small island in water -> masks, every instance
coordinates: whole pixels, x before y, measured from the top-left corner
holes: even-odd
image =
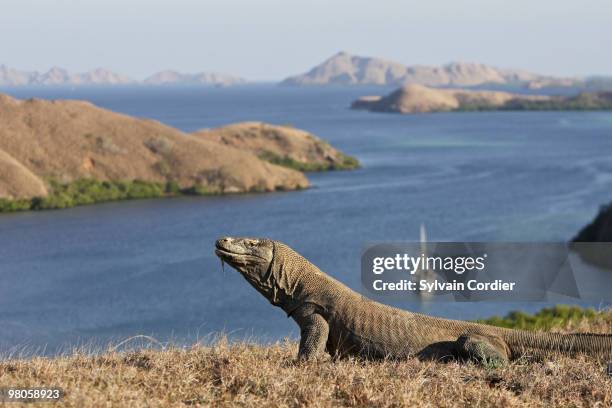
[[[162,197],[187,194],[198,195],[279,191],[308,188],[309,183],[303,171],[350,169],[358,167],[357,160],[338,151],[326,142],[307,132],[288,126],[278,126],[255,122],[242,123],[188,134],[153,120],[139,119],[100,108],[88,102],[63,100],[51,101],[38,99],[20,100],[0,94],[0,212],[64,208],[113,200]]]
[[[385,96],[364,96],[352,102],[351,109],[361,109],[376,112],[386,112],[407,114],[416,113],[462,111],[518,111],[535,110],[539,111],[554,110],[612,110],[612,92],[582,92],[576,95],[572,96],[527,95],[508,92],[478,90],[433,88],[415,84],[411,84],[400,88]]]

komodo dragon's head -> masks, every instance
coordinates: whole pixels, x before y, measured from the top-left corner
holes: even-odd
[[[228,263],[242,274],[244,278],[273,304],[285,308],[290,308],[295,300],[294,294],[302,275],[308,270],[305,266],[311,264],[290,248],[282,243],[268,239],[223,237],[217,240],[215,253],[222,261]]]

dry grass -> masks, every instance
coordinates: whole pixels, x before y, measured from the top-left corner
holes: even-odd
[[[562,358],[552,362],[525,364],[513,364],[505,368],[488,369],[470,364],[423,362],[417,360],[370,362],[352,359],[333,362],[329,359],[310,363],[294,363],[298,345],[289,341],[269,346],[263,346],[245,343],[230,343],[222,340],[209,347],[199,345],[188,349],[144,350],[128,352],[110,352],[96,356],[80,354],[53,359],[6,360],[0,363],[0,386],[60,386],[67,392],[61,405],[75,407],[118,406],[122,407],[193,406],[363,406],[386,407],[411,406],[431,407],[502,406],[521,407],[578,406],[612,406],[612,378],[605,375],[605,367],[600,363],[584,357],[574,359]],[[591,323],[575,322],[568,327],[608,333],[612,331],[612,312],[601,315]]]

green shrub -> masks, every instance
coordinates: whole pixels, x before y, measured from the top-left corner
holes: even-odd
[[[52,194],[46,197],[39,197],[32,199],[31,205],[31,209],[35,210],[58,209],[73,207],[75,204],[74,200],[67,194],[63,192]]]
[[[4,199],[0,199],[0,213],[3,212],[25,211],[31,209],[31,200],[23,199],[16,200]]]
[[[186,188],[181,190],[181,193],[187,195],[208,195],[215,194],[215,192],[209,189],[209,187],[197,184],[193,186],[188,188]]]
[[[69,183],[61,183],[56,180],[49,180],[49,195],[45,197],[36,197],[29,200],[25,199],[15,200],[0,199],[0,212],[8,212],[24,210],[36,210],[59,209],[108,201],[127,199],[156,198],[175,193],[181,190],[175,182],[164,183],[150,182],[140,180],[128,181],[101,181],[90,179],[80,179]]]
[[[171,180],[167,182],[166,183],[165,188],[164,190],[166,194],[176,195],[181,194],[181,189],[178,183],[179,182],[173,181],[175,180]]]
[[[357,159],[353,157],[340,153],[340,163],[317,163],[301,162],[293,159],[288,156],[282,156],[267,150],[260,153],[258,157],[263,160],[273,164],[289,168],[303,172],[314,172],[332,170],[344,170],[359,168],[359,163]]]
[[[529,330],[548,330],[554,327],[560,327],[572,321],[578,321],[584,319],[593,319],[598,313],[591,308],[582,308],[577,306],[559,305],[549,308],[545,308],[534,314],[530,314],[519,311],[513,311],[509,313],[504,317],[495,316],[487,319],[478,320],[478,322],[491,325],[509,328]]]
[[[127,194],[127,198],[132,199],[138,199],[149,198],[162,197],[164,194],[164,187],[161,183],[147,182],[139,180],[134,180],[131,184],[128,190]]]
[[[360,164],[358,160],[354,157],[341,153],[340,152],[341,162],[339,165],[334,166],[335,171],[336,170],[345,170],[356,169],[360,167]]]

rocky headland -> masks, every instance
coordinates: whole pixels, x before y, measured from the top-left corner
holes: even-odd
[[[571,245],[584,260],[592,264],[612,270],[612,251],[609,250],[612,246],[612,203],[601,207],[599,212],[591,223],[582,228],[579,232],[573,239]]]
[[[195,132],[194,135],[255,154],[262,160],[301,171],[341,170],[358,168],[359,164],[355,158],[348,156],[334,148],[327,142],[308,132],[289,126],[272,125],[260,122],[244,122],[213,129],[206,129]]]

